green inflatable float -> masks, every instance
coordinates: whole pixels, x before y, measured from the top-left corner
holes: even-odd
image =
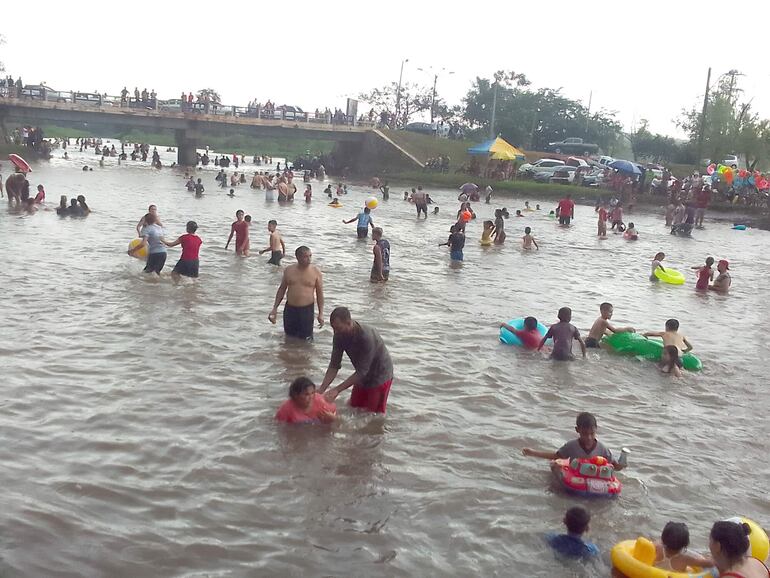
[[[631,355],[645,359],[656,361],[660,360],[662,352],[663,346],[662,342],[658,340],[648,339],[637,333],[625,332],[627,333],[615,333],[604,337],[603,342],[613,351],[620,354]],[[699,371],[703,368],[700,359],[691,353],[686,353],[681,358],[684,369],[691,371]]]

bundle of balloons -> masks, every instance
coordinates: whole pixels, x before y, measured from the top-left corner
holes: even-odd
[[[711,177],[712,183],[722,180],[728,184],[738,188],[748,186],[754,186],[761,191],[770,188],[770,181],[758,171],[751,173],[745,169],[735,170],[729,167],[719,164],[719,165],[712,163],[706,169],[707,174]]]

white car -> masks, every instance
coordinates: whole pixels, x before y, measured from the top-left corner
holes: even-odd
[[[526,175],[531,175],[537,172],[541,169],[549,169],[551,168],[565,165],[565,162],[560,160],[543,158],[533,163],[526,163],[520,166],[518,173]]]
[[[721,164],[736,169],[738,168],[739,162],[738,156],[734,155],[726,155],[724,159]]]

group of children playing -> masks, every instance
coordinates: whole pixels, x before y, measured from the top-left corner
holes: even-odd
[[[498,325],[520,339],[525,349],[541,351],[549,339],[554,340],[550,358],[559,361],[574,360],[574,355],[572,351],[573,342],[577,340],[585,359],[588,348],[600,348],[604,337],[609,333],[636,332],[633,327],[619,327],[612,325],[611,321],[614,311],[612,303],[605,302],[600,305],[600,315],[593,324],[584,342],[579,331],[571,322],[572,310],[568,307],[562,307],[558,312],[557,317],[559,321],[551,326],[543,336],[538,328],[538,320],[533,316],[525,317],[522,330],[502,322]],[[684,335],[678,332],[679,322],[675,319],[668,319],[665,324],[665,330],[660,332],[644,332],[643,337],[660,337],[663,342],[662,356],[658,366],[661,372],[677,377],[681,377],[682,362],[681,355],[692,350],[692,346]]]
[[[751,527],[739,520],[717,521],[711,528],[709,544],[710,556],[705,556],[687,550],[690,542],[689,530],[686,524],[681,522],[669,522],[664,526],[659,539],[654,541],[655,551],[654,567],[673,572],[690,572],[692,567],[706,568],[717,567],[721,577],[748,578],[770,576],[770,572],[763,563],[749,556]],[[611,451],[596,438],[598,426],[595,415],[584,411],[577,416],[575,429],[579,438],[571,440],[555,451],[547,451],[522,448],[522,455],[550,460],[563,459],[588,459],[600,456],[606,459],[616,471],[622,470],[626,465],[614,460]],[[564,534],[548,533],[545,541],[561,556],[573,559],[589,559],[599,555],[599,548],[594,544],[585,540],[585,535],[589,530],[591,515],[584,507],[576,506],[567,510],[563,519],[566,530]],[[607,324],[600,320],[596,321],[601,328]],[[619,462],[623,462],[623,453]]]

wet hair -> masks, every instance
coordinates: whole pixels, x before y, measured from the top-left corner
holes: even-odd
[[[628,228],[633,228],[635,227],[633,222],[629,222]]]
[[[364,209],[364,213],[367,214],[368,214],[372,211],[371,210],[369,207],[365,207]]]
[[[495,209],[495,217],[497,217],[501,216],[502,212],[501,209]]]
[[[561,307],[558,312],[557,317],[560,321],[567,322],[571,320],[572,310],[568,307]]]
[[[300,256],[301,255],[310,252],[310,251],[309,247],[302,245],[304,246],[299,246],[295,251],[295,257],[299,258]]]
[[[299,377],[292,382],[289,388],[289,397],[292,398],[298,397],[300,395],[306,390],[311,387],[315,389],[316,385],[309,378],[305,377]]]
[[[714,258],[710,256],[706,258],[706,265],[709,266],[713,265],[714,263]]]
[[[372,231],[372,236],[379,235],[377,236],[381,236],[383,233],[383,229],[380,227],[374,227]]]
[[[277,226],[277,221],[273,219],[272,219],[268,221],[268,225],[273,225]]]
[[[531,227],[525,227],[525,231],[524,229],[525,234],[529,235],[531,232]]]
[[[585,508],[578,506],[569,509],[566,513],[564,519],[565,526],[570,534],[583,534],[587,529],[591,518],[590,514]]]
[[[494,222],[490,220],[485,220],[483,224],[484,227],[486,228],[494,226]]]
[[[590,428],[594,428],[598,427],[596,417],[592,414],[588,412],[583,412],[577,415],[576,422],[576,427],[579,429]]]
[[[750,542],[748,537],[751,531],[750,525],[743,523],[738,523],[730,521],[718,521],[712,527],[710,535],[711,539],[719,544],[724,555],[732,562],[740,560],[745,554],[749,548]]]
[[[665,253],[661,252],[659,252],[655,254],[654,259],[656,260],[660,260],[664,258],[665,258]]]
[[[155,223],[157,219],[157,217],[152,213],[148,213],[145,217],[145,224],[147,225],[151,225]]]
[[[536,330],[537,328],[538,323],[536,318],[531,316],[524,318],[524,325],[525,329],[532,331],[532,330]]]
[[[192,234],[196,232],[198,227],[197,223],[194,221],[188,221],[186,225],[186,229],[187,233]]]
[[[40,185],[37,185],[37,189],[38,191],[43,190],[44,190],[44,188],[42,184],[38,184]]]
[[[245,221],[250,223],[252,219],[251,215],[246,215],[244,218]]]
[[[668,331],[678,331],[679,327],[679,321],[676,319],[668,319],[665,324],[665,329]]]
[[[678,552],[688,547],[689,543],[689,530],[686,524],[681,522],[673,522],[669,521],[664,527],[661,536],[661,541],[664,546],[670,550],[676,551]]]
[[[600,312],[604,313],[605,312],[614,307],[613,306],[612,304],[608,302],[604,302],[600,304]]]
[[[517,209],[516,212],[517,215],[520,215],[521,214],[521,210]]]
[[[236,216],[237,218],[239,214],[242,215],[244,214],[244,211],[239,209],[239,210],[236,211]]]
[[[349,309],[345,307],[337,307],[331,312],[330,319],[330,323],[337,321],[345,323],[349,323],[351,320],[351,315]]]

